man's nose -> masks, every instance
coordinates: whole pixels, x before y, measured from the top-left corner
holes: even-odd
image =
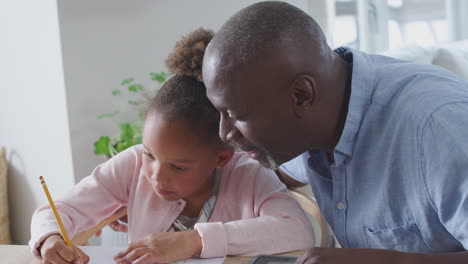
[[[230,119],[225,117],[225,114],[221,114],[220,117],[219,136],[223,142],[229,142],[235,138],[236,134],[239,134],[237,129],[235,127]]]

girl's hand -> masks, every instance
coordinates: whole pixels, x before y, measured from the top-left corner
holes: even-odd
[[[80,249],[74,246],[73,245],[73,249],[67,246],[65,242],[60,235],[52,235],[45,239],[40,248],[41,255],[43,259],[41,263],[47,264],[51,263],[58,264],[67,264],[65,263],[81,264],[81,263],[85,264],[89,262],[89,257]]]
[[[140,240],[130,244],[128,248],[117,255],[114,259],[118,264],[143,264],[156,262],[159,263],[167,263],[190,258],[201,253],[202,247],[201,238],[196,230],[192,230],[188,231],[153,233]]]

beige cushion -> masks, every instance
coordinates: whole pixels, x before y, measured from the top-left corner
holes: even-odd
[[[11,244],[10,233],[9,213],[8,204],[8,194],[7,171],[7,165],[5,151],[2,146],[0,149],[0,244]]]

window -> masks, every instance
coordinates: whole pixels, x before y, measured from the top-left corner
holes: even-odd
[[[462,26],[468,16],[468,1],[462,0],[328,0],[334,2],[335,15],[333,19],[333,26],[328,27],[332,47],[346,46],[372,53],[378,52],[408,44],[427,45],[454,40],[468,39],[468,28]]]

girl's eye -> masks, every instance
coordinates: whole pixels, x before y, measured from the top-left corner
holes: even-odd
[[[143,154],[149,158],[152,159],[154,159],[154,156],[150,153],[146,151],[143,151]]]
[[[181,167],[174,164],[171,164],[171,168],[174,170],[179,171],[183,171],[187,169],[185,167]]]

